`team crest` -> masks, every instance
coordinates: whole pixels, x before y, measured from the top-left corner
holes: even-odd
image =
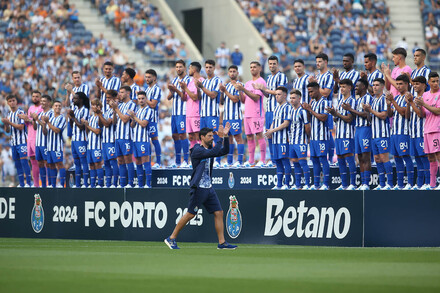
[[[233,189],[231,188],[233,188],[235,184],[235,180],[232,172],[230,172],[230,175],[228,180],[228,184],[229,188]]]
[[[32,210],[31,217],[31,224],[34,231],[34,232],[39,233],[42,231],[44,224],[44,211],[42,206],[42,202],[41,198],[39,194],[35,194],[34,197],[34,206]]]
[[[226,216],[226,222],[227,232],[230,237],[234,239],[238,237],[241,231],[242,227],[242,220],[241,213],[238,207],[238,202],[235,196],[233,196],[233,195],[229,197],[230,201],[230,204],[229,209]]]

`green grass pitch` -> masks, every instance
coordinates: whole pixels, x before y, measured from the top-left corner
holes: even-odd
[[[181,250],[172,251],[163,242],[136,242],[68,240],[22,239],[0,238],[0,292],[73,292],[77,293],[90,292],[183,292],[364,292],[440,292],[440,248],[349,248],[255,245],[240,245],[236,251],[218,251],[215,244],[195,243],[179,243]]]

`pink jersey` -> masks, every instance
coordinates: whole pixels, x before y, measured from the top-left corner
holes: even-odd
[[[36,138],[36,129],[35,131],[31,123],[26,123],[26,125],[28,133],[28,142],[30,141],[35,142]],[[36,113],[38,114],[44,111],[41,105],[37,106],[33,105],[31,105],[28,110],[28,116],[31,120],[32,118],[30,114],[32,113]]]
[[[423,109],[426,115],[426,118],[424,126],[424,133],[433,133],[440,132],[440,115],[436,115],[424,108]],[[423,99],[425,103],[431,106],[438,108],[440,108],[440,90],[435,93],[427,92],[426,91],[423,95]]]
[[[188,94],[186,94],[187,98],[186,107],[186,116],[189,117],[200,117],[200,101],[195,101],[190,98]],[[194,78],[191,78],[191,80],[188,85],[188,89],[192,92],[197,94],[197,88],[194,81]],[[201,76],[198,80],[202,81],[205,79]]]
[[[266,86],[266,81],[261,77],[260,77],[256,80],[251,80],[247,82],[246,81],[245,88],[247,90],[254,94],[258,94],[261,98],[257,101],[253,100],[245,94],[244,93],[245,99],[245,106],[244,117],[264,117],[263,99],[264,95],[260,90],[254,89],[253,85],[251,84],[258,83],[263,84],[265,88]]]
[[[401,68],[397,66],[392,70],[391,77],[395,80],[400,75],[404,73],[408,73],[410,76],[412,72],[412,69],[407,65],[403,68]],[[400,94],[398,90],[392,85],[391,84],[390,91],[394,97]]]

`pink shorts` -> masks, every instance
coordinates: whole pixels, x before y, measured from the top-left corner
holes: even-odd
[[[246,117],[244,118],[244,122],[245,134],[247,135],[256,134],[264,131],[264,117]]]
[[[32,157],[36,155],[35,148],[35,141],[28,141],[28,145],[27,143],[28,149],[28,153],[29,157]]]
[[[186,127],[187,133],[192,133],[199,132],[200,130],[200,117],[186,117]]]
[[[433,133],[425,133],[424,136],[424,152],[427,154],[431,154],[435,153],[440,152],[440,132],[435,132]]]

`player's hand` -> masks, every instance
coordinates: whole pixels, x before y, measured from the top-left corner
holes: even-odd
[[[18,116],[19,118],[24,120],[27,121],[28,120],[28,116],[25,114],[19,114]]]
[[[342,103],[341,106],[343,109],[348,111],[352,110],[351,105],[347,103]]]
[[[415,99],[414,100],[415,104],[420,107],[425,105],[425,104],[424,100],[420,97],[419,97]]]
[[[74,118],[74,110],[70,110],[67,112],[70,117],[70,118]]]
[[[95,85],[99,88],[103,87],[102,86],[102,83],[99,78],[96,78],[95,81]]]
[[[244,90],[244,86],[240,83],[237,83],[233,86],[239,91],[243,91]]]
[[[409,103],[413,102],[414,99],[412,94],[409,92],[408,91],[405,95],[405,99],[407,103]]]
[[[34,120],[38,120],[38,114],[36,113],[32,113],[30,114],[33,119]]]
[[[274,129],[268,129],[264,134],[264,135],[266,138],[270,138],[272,135],[274,131],[272,130]]]
[[[315,76],[310,76],[308,79],[309,83],[313,82],[317,82],[317,80]]]
[[[199,80],[196,81],[196,86],[201,89],[203,88],[203,83]]]
[[[339,71],[337,69],[333,68],[332,71],[334,80],[336,81],[334,82],[339,82]]]
[[[176,89],[175,85],[171,84],[167,84],[169,85],[167,86],[170,91],[175,92],[177,91],[177,87]]]
[[[114,109],[116,109],[118,105],[117,104],[115,101],[111,101],[110,103],[110,107]]]
[[[72,84],[68,83],[66,83],[65,88],[67,92],[71,93],[73,88]]]
[[[132,110],[128,110],[127,113],[129,116],[134,117],[135,115],[134,111]]]
[[[391,92],[387,92],[386,95],[386,100],[390,102],[391,102],[395,99],[394,98]]]
[[[179,82],[180,87],[184,90],[187,88],[187,84],[184,82]]]
[[[311,109],[311,108],[310,104],[306,103],[302,103],[302,105],[301,105],[303,109],[307,110],[305,111],[310,111]]]
[[[95,112],[97,115],[103,114],[102,113],[101,108],[98,106]]]
[[[224,93],[226,89],[224,85],[222,84],[220,84],[219,89],[220,91]]]
[[[225,126],[223,128],[223,136],[228,136],[229,132],[231,128],[231,125],[228,121]]]
[[[329,113],[333,115],[337,114],[336,113],[336,110],[332,107],[326,107],[325,110]]]
[[[385,75],[391,75],[391,72],[389,64],[385,65],[385,63],[382,63],[381,67],[382,71]]]
[[[3,118],[0,120],[4,123],[2,124],[8,125],[9,123],[9,119],[7,118]]]
[[[364,110],[364,111],[369,112],[371,112],[371,106],[368,104],[363,104],[362,106]]]
[[[49,117],[47,116],[42,116],[41,120],[47,123],[49,121]]]
[[[360,77],[363,79],[367,79],[368,77],[367,73],[365,71],[361,71],[360,73]]]

